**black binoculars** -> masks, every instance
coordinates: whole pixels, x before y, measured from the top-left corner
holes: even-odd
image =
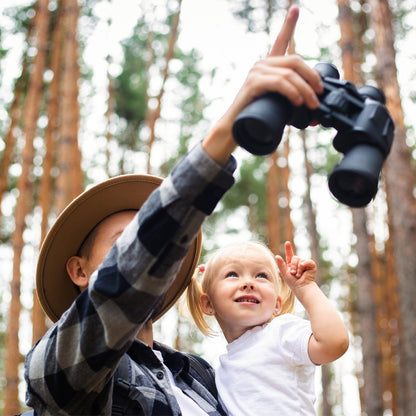
[[[233,135],[239,145],[254,155],[266,155],[272,153],[280,143],[285,125],[291,125],[300,129],[306,128],[313,121],[319,122],[322,126],[336,128],[337,134],[333,140],[333,147],[345,156],[335,167],[329,177],[328,182],[329,189],[335,198],[342,203],[352,207],[363,207],[371,201],[377,192],[382,166],[390,151],[394,135],[394,124],[385,104],[385,97],[382,91],[374,87],[366,85],[358,89],[349,81],[339,79],[339,72],[334,65],[327,63],[319,63],[314,67],[322,77],[324,92],[319,96],[320,104],[316,110],[311,110],[304,106],[293,106],[287,98],[277,93],[270,93],[260,97],[244,109],[235,120],[233,127]]]

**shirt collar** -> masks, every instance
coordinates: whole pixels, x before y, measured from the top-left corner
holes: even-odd
[[[153,349],[160,351],[163,357],[164,364],[168,367],[174,376],[175,376],[183,371],[189,371],[189,360],[185,355],[170,347],[161,343],[154,341]],[[147,365],[154,366],[160,365],[160,361],[153,352],[151,347],[136,338],[128,350],[128,355],[136,362],[143,362]]]

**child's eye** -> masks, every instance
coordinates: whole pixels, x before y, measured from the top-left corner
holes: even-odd
[[[256,276],[256,278],[268,279],[268,275],[265,273],[258,273]]]
[[[232,271],[230,273],[229,271],[226,275],[226,277],[236,277],[238,276],[236,272]]]

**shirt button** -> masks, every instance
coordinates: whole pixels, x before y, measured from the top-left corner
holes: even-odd
[[[158,371],[160,372],[157,372],[156,377],[160,380],[162,380],[164,377],[164,373],[162,371]]]

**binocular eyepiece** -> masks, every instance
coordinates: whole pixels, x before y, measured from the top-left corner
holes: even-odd
[[[351,82],[339,79],[339,72],[334,65],[327,63],[318,63],[315,68],[321,76],[324,87],[323,93],[319,96],[320,104],[316,111],[303,106],[293,106],[287,98],[277,93],[269,93],[256,99],[238,115],[233,126],[233,135],[239,145],[255,155],[266,155],[272,153],[280,143],[285,126],[290,125],[303,130],[313,121],[318,121],[322,126],[335,128],[337,133],[333,140],[333,147],[345,156],[335,167],[329,177],[328,185],[331,192],[340,202],[352,207],[364,207],[376,196],[382,166],[390,151],[394,135],[394,124],[385,104],[385,96],[381,90],[367,85],[357,89]]]

